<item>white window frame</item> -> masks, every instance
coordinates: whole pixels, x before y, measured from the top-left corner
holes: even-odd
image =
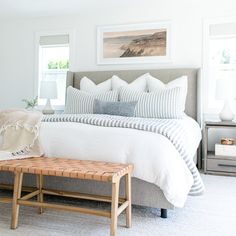
[[[34,89],[34,95],[35,97],[38,96],[39,82],[39,57],[40,41],[40,37],[45,36],[65,35],[69,35],[69,70],[73,70],[74,66],[75,58],[75,30],[73,29],[63,29],[65,30],[49,31],[40,31],[35,33],[35,70]],[[64,105],[55,105],[57,106],[53,106],[55,110],[64,110]],[[41,109],[45,106],[39,105],[39,109]]]
[[[203,22],[203,43],[202,52],[203,50],[202,57],[202,68],[203,88],[203,105],[202,103],[203,108],[203,112],[205,117],[216,117],[221,109],[219,108],[210,108],[209,105],[209,98],[207,94],[210,88],[209,89],[208,76],[209,69],[208,71],[209,59],[209,48],[210,36],[210,32],[209,30],[211,25],[229,23],[236,22],[236,16],[234,17],[223,17],[211,19],[204,19]],[[223,36],[224,38],[228,37],[232,37],[234,35],[226,35],[228,36]],[[219,36],[218,36],[219,39],[221,37]],[[222,104],[223,106],[223,101]]]

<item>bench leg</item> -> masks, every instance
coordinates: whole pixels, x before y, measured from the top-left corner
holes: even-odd
[[[112,183],[112,195],[111,212],[111,221],[110,232],[110,236],[116,236],[117,229],[118,215],[118,207],[119,191],[119,181]]]
[[[44,199],[43,201],[43,195],[42,191],[43,185],[43,175],[39,174],[41,175],[37,175],[36,177],[37,183],[37,187],[40,192],[38,196],[37,195],[37,200],[38,202],[43,203]],[[43,213],[43,208],[41,207],[38,208],[38,213],[41,214]]]
[[[18,199],[21,198],[22,184],[23,177],[23,173],[16,172],[15,175],[14,184],[14,188],[12,204],[12,214],[11,225],[11,229],[16,229],[18,225],[19,208]]]
[[[125,177],[125,197],[128,202],[129,200],[129,204],[127,208],[126,209],[126,227],[129,228],[130,228],[132,223],[131,220],[131,213],[132,209],[131,200],[131,175],[129,172]]]

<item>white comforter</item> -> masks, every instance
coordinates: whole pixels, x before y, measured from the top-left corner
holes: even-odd
[[[103,127],[71,122],[43,122],[41,127],[40,136],[45,155],[51,157],[65,157],[88,160],[97,160],[113,162],[128,163],[134,164],[134,171],[133,176],[151,183],[153,183],[160,187],[168,201],[177,207],[183,207],[190,189],[193,183],[193,179],[192,175],[178,152],[171,142],[165,137],[159,134],[139,130],[123,128]],[[186,116],[185,123],[187,131],[186,136],[186,140],[188,143],[189,152],[193,157],[199,144],[201,137],[200,126],[192,119]]]

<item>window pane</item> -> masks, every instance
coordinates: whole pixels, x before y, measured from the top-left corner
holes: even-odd
[[[66,78],[66,74],[69,68],[69,46],[67,45],[57,45],[53,46],[40,46],[40,50],[39,55],[40,55],[39,62],[39,90],[37,91],[40,91],[40,83],[42,80],[47,81],[56,81],[57,83],[58,95],[58,99],[56,99],[52,100],[52,104],[55,105],[63,105],[65,104],[65,100]],[[41,99],[39,99],[39,105],[43,105],[45,104],[45,100]]]
[[[225,38],[211,39],[210,42],[210,63],[213,65],[217,65],[222,64],[220,65],[231,64],[236,65],[236,37],[231,37],[233,38]]]
[[[207,95],[208,99],[208,108],[221,108],[223,101],[216,99],[216,81],[219,79],[224,79],[228,84],[231,83],[230,86],[235,87],[235,92],[236,90],[236,37],[221,36],[219,37],[210,37],[209,44],[209,50],[208,61],[209,61],[207,74],[208,88]],[[236,91],[234,96],[236,97]]]

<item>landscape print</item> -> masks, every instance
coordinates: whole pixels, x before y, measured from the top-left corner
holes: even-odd
[[[167,52],[167,29],[163,28],[164,29],[156,29],[138,30],[118,32],[103,32],[103,58],[119,58],[142,57],[147,57],[166,56]]]

